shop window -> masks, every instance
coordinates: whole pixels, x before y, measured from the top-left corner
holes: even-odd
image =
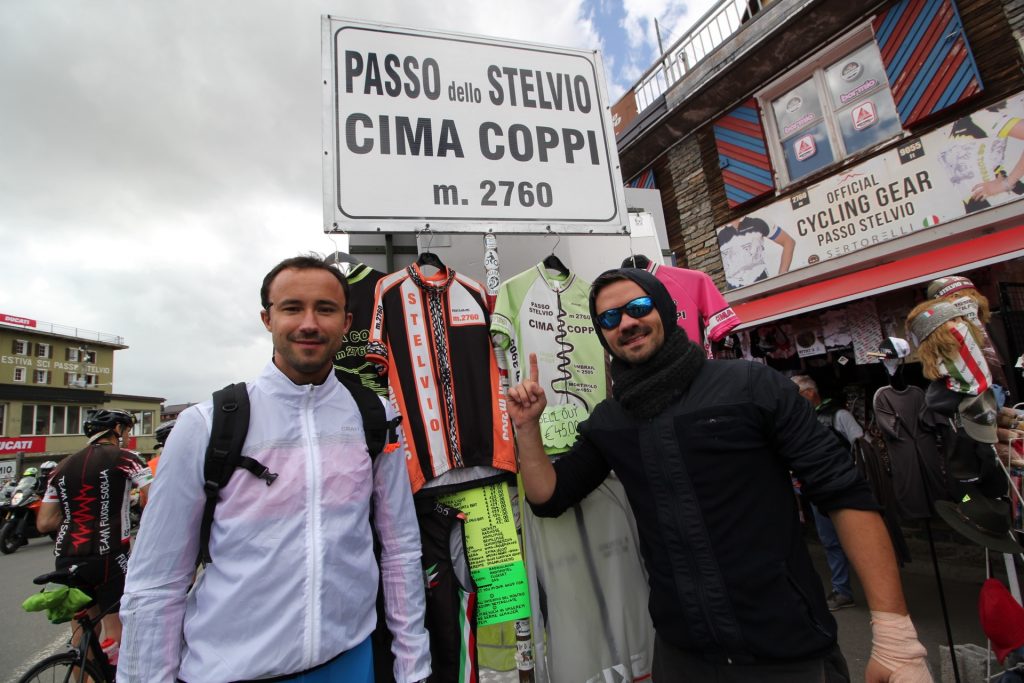
[[[77,406],[24,404],[22,408],[21,429],[21,435],[82,435],[82,408]]]
[[[26,381],[27,373],[27,369],[23,367],[13,368],[13,382],[23,383]]]
[[[98,384],[98,375],[94,374],[78,373],[72,373],[70,372],[65,374],[65,385],[77,388],[85,388],[90,386],[94,386]]]
[[[12,345],[12,353],[16,355],[30,355],[31,343],[25,340],[15,339]]]
[[[34,429],[31,434],[38,435],[45,435],[49,434],[49,429],[51,406],[47,405],[35,405],[35,418],[33,422]]]
[[[798,181],[818,171],[903,134],[878,46],[871,37],[869,28],[865,26],[770,86],[758,96],[766,119],[765,127],[771,153],[781,186]]]
[[[133,433],[138,436],[149,436],[153,435],[153,425],[154,411],[135,411],[133,413],[136,423],[133,429]]]
[[[54,405],[51,409],[51,415],[50,434],[62,434],[66,433],[65,425],[66,413],[66,406]]]
[[[50,358],[52,354],[52,345],[45,343],[36,343],[36,349],[35,356],[39,358]]]

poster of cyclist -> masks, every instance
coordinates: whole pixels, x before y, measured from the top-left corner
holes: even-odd
[[[931,227],[1019,200],[1024,194],[1024,93],[967,114],[951,123],[916,138],[895,139],[890,149],[717,228],[717,241],[728,289],[746,287],[811,265],[857,252]]]

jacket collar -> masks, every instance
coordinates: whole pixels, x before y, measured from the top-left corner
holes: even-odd
[[[306,401],[311,394],[316,405],[330,399],[339,388],[340,384],[332,372],[322,384],[318,385],[308,384],[298,385],[293,382],[270,360],[264,368],[258,379],[258,383],[269,394],[286,401],[298,403]]]

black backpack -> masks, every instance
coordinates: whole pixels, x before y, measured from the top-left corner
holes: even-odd
[[[198,564],[212,563],[209,548],[210,532],[221,489],[229,482],[235,470],[240,467],[266,482],[267,487],[272,485],[278,476],[253,458],[241,455],[249,424],[250,413],[249,400],[245,382],[228,385],[214,393],[211,435],[205,456],[204,473],[206,501],[201,522]],[[390,452],[398,448],[397,428],[401,421],[401,415],[388,421],[382,401],[374,392],[354,379],[339,377],[339,381],[348,389],[355,401],[361,415],[368,453],[373,460],[382,452]]]

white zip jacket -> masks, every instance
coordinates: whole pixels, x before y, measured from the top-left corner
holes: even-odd
[[[135,683],[218,683],[291,674],[312,668],[361,643],[374,630],[378,572],[371,541],[370,498],[373,494],[374,523],[383,545],[381,561],[388,627],[394,635],[395,675],[398,683],[417,681],[430,675],[429,639],[424,627],[424,592],[420,539],[404,457],[404,447],[371,460],[367,452],[360,413],[350,393],[332,376],[322,385],[295,385],[270,362],[256,381],[247,385],[251,406],[250,424],[243,452],[279,475],[271,486],[240,467],[222,491],[211,530],[210,549],[212,559],[189,592],[197,555],[204,498],[204,459],[212,424],[212,401],[184,410],[167,442],[131,558],[120,612],[124,627],[117,680]]]

